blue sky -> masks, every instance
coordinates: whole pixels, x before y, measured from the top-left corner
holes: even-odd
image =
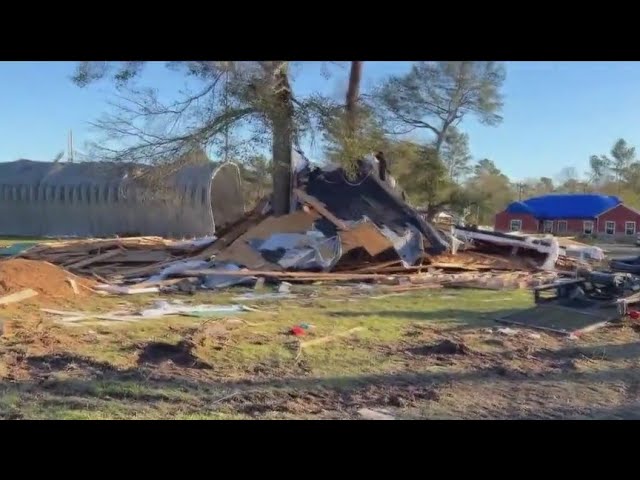
[[[617,138],[622,137],[632,144],[640,147],[640,62],[507,62],[507,78],[504,86],[505,102],[503,123],[497,127],[485,127],[470,119],[460,125],[469,135],[473,158],[490,158],[507,174],[515,179],[544,176],[556,176],[563,167],[574,167],[581,173],[587,170],[590,154],[606,153]],[[73,129],[76,147],[82,150],[84,142],[96,137],[88,122],[97,118],[106,108],[113,89],[107,81],[83,89],[76,87],[70,80],[75,62],[0,62],[0,161],[28,158],[47,161],[66,148],[68,130]],[[321,75],[322,65],[318,62],[310,62],[294,69],[294,87],[299,95],[315,91],[342,95],[348,70],[337,66],[324,67],[332,71],[328,79]],[[145,85],[155,85],[164,96],[171,96],[186,85],[183,76],[164,68],[162,64],[150,64],[142,80]],[[365,62],[364,73],[365,89],[385,75],[405,72],[411,64],[407,62]],[[309,157],[317,157],[321,152],[310,148]]]

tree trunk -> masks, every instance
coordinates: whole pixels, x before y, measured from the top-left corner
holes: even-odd
[[[348,88],[346,96],[346,104],[347,124],[350,135],[354,134],[357,126],[357,107],[359,96],[360,87],[362,72],[362,61],[351,61],[351,67]]]
[[[445,139],[446,130],[443,130],[437,135],[435,145],[435,151],[439,154]]]
[[[275,87],[276,105],[272,114],[273,139],[272,144],[273,162],[272,173],[273,183],[272,206],[274,215],[279,216],[289,213],[292,175],[292,154],[294,125],[292,96],[288,76],[288,69],[286,65],[275,72]]]

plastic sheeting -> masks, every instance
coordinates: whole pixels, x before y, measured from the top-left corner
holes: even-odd
[[[604,251],[600,248],[595,246],[587,246],[569,245],[561,247],[561,251],[568,256],[581,259],[586,258],[597,261],[601,261],[605,259],[605,255]]]
[[[184,271],[192,270],[205,269],[210,267],[210,262],[206,261],[196,260],[191,260],[185,261],[182,260],[171,263],[160,272],[160,273],[149,278],[148,281],[152,282],[164,280],[173,274],[180,273]]]
[[[421,233],[414,226],[409,226],[404,235],[399,235],[392,230],[385,226],[382,226],[381,231],[393,244],[394,248],[401,260],[404,266],[407,267],[414,265],[423,255],[423,238]]]
[[[160,301],[155,304],[154,308],[146,309],[139,312],[142,317],[149,318],[156,318],[171,315],[184,315],[207,316],[224,315],[232,313],[237,314],[247,311],[244,306],[238,305],[186,305],[174,304],[164,301]]]
[[[269,256],[270,260],[278,256],[276,263],[286,269],[294,269],[307,270],[320,269],[326,271],[332,268],[342,255],[341,242],[337,236],[327,238],[321,232],[313,230],[304,234],[292,233],[274,234],[264,240],[255,239],[248,242],[251,246],[265,255]]]
[[[213,275],[208,275],[204,277],[202,288],[209,289],[213,289],[224,288],[235,285],[252,284],[256,282],[256,277],[250,276],[243,277],[237,276],[232,276],[221,274],[217,274]],[[214,263],[213,268],[231,271],[238,271],[242,269],[238,265],[230,263]]]

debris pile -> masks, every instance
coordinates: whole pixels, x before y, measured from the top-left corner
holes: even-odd
[[[42,243],[19,254],[24,259],[43,261],[58,265],[71,272],[101,279],[114,275],[129,276],[127,275],[143,276],[155,273],[161,266],[189,256],[192,252],[200,250],[215,241],[213,237],[191,242],[178,242],[155,237],[133,237],[135,238],[73,240]]]
[[[362,162],[356,178],[348,177],[342,168],[311,168],[306,160],[297,158],[291,212],[281,216],[271,215],[266,199],[243,218],[217,232],[217,236],[191,241],[173,241],[152,237],[51,242],[38,245],[18,254],[22,259],[45,261],[77,274],[99,280],[104,285],[95,287],[113,293],[142,293],[166,289],[220,288],[236,284],[254,284],[258,278],[291,282],[374,282],[394,285],[398,288],[432,284],[489,288],[521,288],[554,278],[558,270],[575,271],[583,262],[563,255],[556,239],[523,237],[476,230],[468,227],[453,227],[450,233],[440,231],[428,222],[386,181],[380,179],[374,166]]]

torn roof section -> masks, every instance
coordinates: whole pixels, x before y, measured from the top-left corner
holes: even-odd
[[[380,180],[376,170],[369,162],[361,162],[355,178],[349,180],[343,168],[335,168],[328,170],[310,166],[307,162],[302,169],[301,164],[297,164],[295,184],[323,204],[329,212],[342,221],[357,222],[367,218],[381,229],[387,229],[398,236],[404,236],[414,229],[420,232],[424,238],[427,253],[436,254],[446,251],[449,247],[448,243],[435,228],[421,217],[416,210],[406,203],[399,192],[395,190],[387,182]],[[324,217],[316,221],[316,227],[328,236],[335,235],[337,230],[336,225]]]

